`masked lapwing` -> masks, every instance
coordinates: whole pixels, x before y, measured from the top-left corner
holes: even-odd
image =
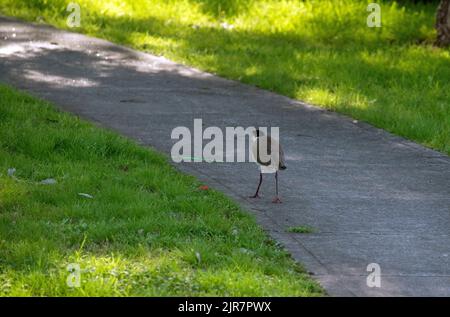
[[[275,203],[281,203],[278,192],[278,171],[286,169],[284,154],[278,140],[276,140],[270,136],[264,134],[260,129],[256,129],[253,131],[252,144],[252,154],[254,159],[260,168],[259,183],[256,192],[251,198],[259,198],[259,192],[263,177],[263,174],[269,173],[271,174],[275,173],[276,191],[276,195],[272,202]]]

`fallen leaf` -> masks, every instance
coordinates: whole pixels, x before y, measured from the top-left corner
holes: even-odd
[[[52,185],[57,183],[57,181],[56,180],[52,178],[47,178],[49,179],[45,179],[40,182],[40,184],[48,185]]]
[[[199,264],[201,261],[201,256],[199,252],[195,252],[195,255],[198,262]]]
[[[84,193],[78,193],[78,195],[86,198],[93,199],[94,197],[92,195]]]
[[[16,171],[16,169],[14,168],[9,168],[8,171],[8,176],[12,177],[12,175],[13,177]]]

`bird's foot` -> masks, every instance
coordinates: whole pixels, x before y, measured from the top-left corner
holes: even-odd
[[[272,203],[282,203],[281,199],[277,196],[272,200]]]
[[[254,194],[256,195],[249,196],[249,198],[261,198],[258,194]]]

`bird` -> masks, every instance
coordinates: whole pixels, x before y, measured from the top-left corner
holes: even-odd
[[[267,136],[259,129],[255,129],[253,132],[253,136],[251,140],[252,144],[251,146],[253,158],[260,167],[260,172],[259,183],[255,194],[248,198],[259,198],[259,192],[263,177],[262,173],[275,173],[276,189],[276,195],[272,202],[275,203],[280,203],[282,202],[278,194],[278,171],[286,169],[284,154],[280,144],[277,140],[268,135]]]

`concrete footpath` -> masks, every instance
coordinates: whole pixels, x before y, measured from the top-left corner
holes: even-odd
[[[202,118],[204,126],[232,127],[239,126],[279,126],[288,168],[280,173],[281,204],[272,204],[274,180],[267,176],[262,186],[262,199],[253,200],[246,198],[255,191],[258,179],[258,169],[254,163],[186,163],[177,165],[184,171],[194,175],[207,184],[227,194],[256,216],[259,223],[277,240],[323,285],[330,295],[343,296],[413,295],[420,296],[450,296],[450,157],[365,124],[279,95],[182,66],[162,58],[138,52],[101,40],[40,25],[35,25],[0,17],[0,82],[7,83],[53,102],[63,109],[115,130],[143,144],[169,154],[174,141],[170,138],[172,129],[178,126],[193,128],[193,118]],[[367,265],[377,263],[381,270],[381,287],[367,287]],[[306,225],[316,228],[314,233],[298,234],[285,232],[288,227]]]

